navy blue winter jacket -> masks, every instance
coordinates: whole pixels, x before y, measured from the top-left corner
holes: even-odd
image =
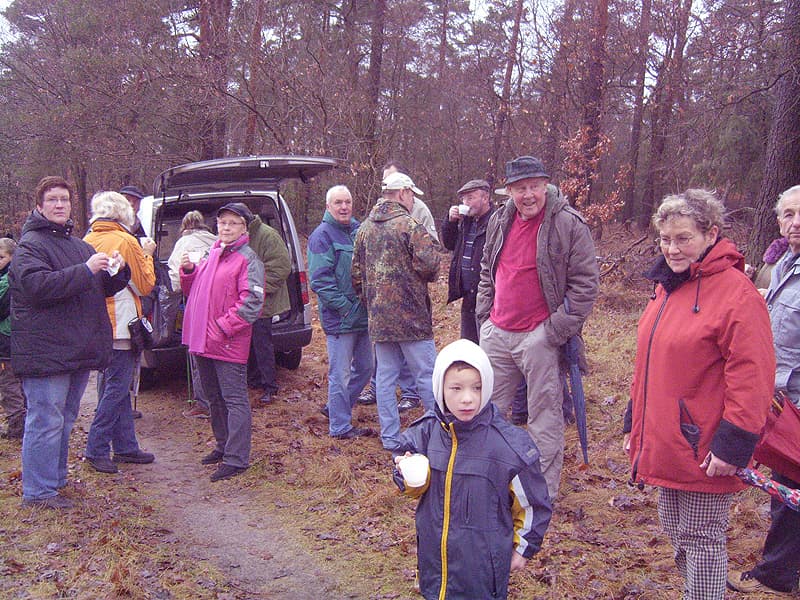
[[[85,263],[95,252],[91,245],[71,235],[72,223],[62,226],[52,223],[34,209],[24,225],[21,238],[13,256],[10,269],[12,330],[11,345],[12,368],[19,377],[42,377],[82,370],[102,369],[108,365],[112,350],[112,332],[105,299],[126,287],[131,272],[127,265],[112,278],[105,270],[93,275]]]
[[[538,450],[526,431],[507,424],[493,404],[489,404],[468,423],[443,415],[438,406],[424,415],[401,434],[401,445],[397,453],[424,453],[430,461],[430,477],[416,511],[416,521],[420,591],[426,599],[444,598],[454,600],[507,598],[512,551],[530,559],[539,550],[552,513],[545,481],[540,471]],[[394,478],[403,489],[402,475]]]

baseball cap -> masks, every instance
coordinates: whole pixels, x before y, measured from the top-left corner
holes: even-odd
[[[231,212],[241,217],[245,220],[247,226],[249,226],[254,219],[254,216],[248,207],[244,203],[238,202],[229,203],[221,207],[217,212],[217,217],[219,217],[222,212],[226,211]]]
[[[424,195],[420,189],[416,187],[412,179],[404,173],[397,172],[389,175],[383,180],[381,190],[396,190],[411,189],[414,194],[418,196]]]

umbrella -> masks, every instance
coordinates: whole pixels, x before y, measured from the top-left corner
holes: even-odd
[[[131,392],[133,399],[133,410],[135,415],[137,409],[138,397],[140,389],[141,371],[141,355],[138,355],[135,361],[133,376],[131,387]]]
[[[565,345],[565,352],[569,367],[569,377],[575,421],[579,436],[583,457],[584,464],[588,464],[588,439],[585,396],[582,381],[582,376],[580,366],[580,359],[579,340],[577,335],[569,338]],[[569,300],[565,297],[564,302],[567,313],[569,313]]]
[[[800,512],[800,490],[790,488],[771,479],[756,469],[738,468],[735,475],[746,484],[762,489],[778,500],[794,510]]]

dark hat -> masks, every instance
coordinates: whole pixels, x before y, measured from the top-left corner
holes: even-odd
[[[476,180],[471,180],[464,184],[457,192],[457,196],[468,193],[472,191],[479,190],[490,191],[490,186],[488,182],[482,179],[474,179]]]
[[[538,178],[542,177],[550,179],[550,177],[545,171],[542,163],[539,159],[532,156],[520,156],[510,161],[506,162],[505,169],[506,180],[505,182],[506,186],[517,181],[528,178]]]
[[[141,200],[145,195],[140,189],[135,186],[130,185],[128,186],[124,186],[119,192],[120,194],[133,196]]]
[[[245,220],[247,227],[251,224],[254,219],[254,216],[248,207],[244,203],[238,202],[229,203],[221,207],[217,212],[217,218],[224,211],[231,212],[241,217]]]

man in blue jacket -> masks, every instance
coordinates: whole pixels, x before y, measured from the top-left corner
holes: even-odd
[[[317,295],[321,323],[325,332],[329,360],[328,393],[329,434],[336,439],[349,439],[373,434],[372,430],[352,426],[352,408],[371,376],[373,361],[372,348],[367,329],[367,312],[354,290],[351,278],[354,239],[360,223],[352,217],[352,195],[346,186],[338,185],[329,189],[326,195],[326,209],[322,222],[311,234],[308,241],[308,266],[312,289]]]

